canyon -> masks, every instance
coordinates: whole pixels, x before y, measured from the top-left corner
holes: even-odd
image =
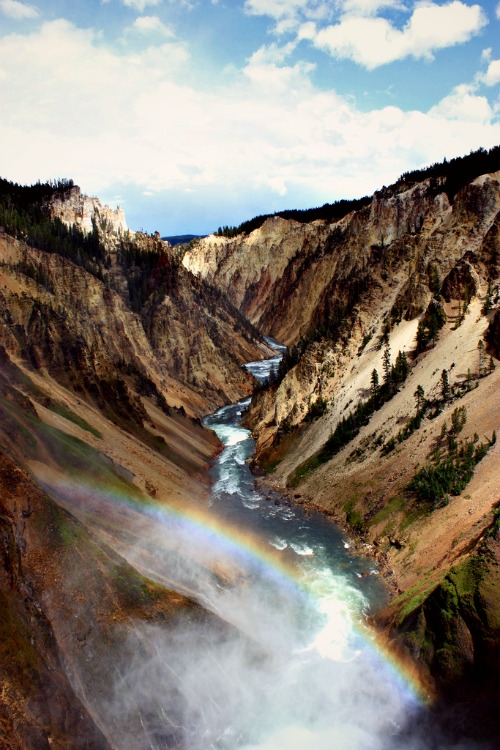
[[[317,511],[347,530],[358,550],[375,558],[391,592],[388,601],[370,614],[372,624],[402,658],[413,663],[436,702],[436,713],[459,736],[490,740],[495,731],[500,656],[499,407],[499,332],[500,168],[497,149],[402,178],[355,207],[333,208],[331,218],[266,216],[253,231],[203,238],[174,248],[155,235],[129,232],[124,217],[68,184],[47,188],[41,204],[43,213],[77,238],[71,248],[36,241],[28,190],[10,188],[0,232],[0,373],[1,591],[3,613],[0,739],[4,747],[109,747],[114,703],[105,678],[108,665],[125,653],[148,652],[147,631],[130,623],[174,629],[184,620],[232,630],[234,624],[203,607],[188,588],[174,587],[168,571],[158,573],[143,536],[154,533],[144,509],[153,503],[164,510],[210,507],[210,466],[222,444],[199,420],[217,408],[254,394],[244,421],[257,442],[252,464],[262,492],[280,492],[290,506]],[[415,476],[468,453],[478,458],[468,482],[433,499],[416,490]],[[259,387],[243,364],[274,355],[267,334],[289,347],[276,374]],[[131,747],[141,719],[131,715],[116,728],[115,746]],[[211,559],[213,576],[231,586],[240,574]],[[182,747],[173,728],[161,747]],[[103,708],[95,719],[96,688]],[[128,498],[119,508],[109,498]],[[337,438],[340,423],[350,434]]]

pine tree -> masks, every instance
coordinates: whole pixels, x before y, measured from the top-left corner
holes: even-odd
[[[424,404],[425,400],[425,393],[423,387],[419,384],[416,389],[414,393],[414,394],[416,401],[417,413],[420,412],[420,411]]]
[[[388,342],[387,342],[384,349],[383,358],[384,384],[389,391],[391,390],[392,386],[392,376],[391,355],[390,346]]]
[[[443,369],[441,376],[441,387],[442,399],[445,401],[449,400],[450,394],[450,388],[448,374],[446,369]]]
[[[484,343],[482,339],[480,339],[478,343],[479,365],[479,373],[480,377],[483,373],[484,375],[485,359],[485,347]]]
[[[374,399],[377,397],[379,389],[379,377],[378,373],[376,369],[373,369],[371,376],[371,392],[372,396]]]
[[[396,360],[394,367],[392,369],[392,378],[395,383],[403,383],[407,377],[409,373],[410,368],[407,357],[406,352],[399,351]]]

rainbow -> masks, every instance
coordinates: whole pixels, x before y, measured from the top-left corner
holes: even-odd
[[[116,540],[126,538],[123,544],[138,543],[143,539],[144,524],[148,525],[148,531],[170,529],[176,537],[182,540],[179,548],[187,547],[191,550],[203,550],[200,565],[212,570],[219,560],[228,562],[227,570],[260,571],[263,575],[306,605],[318,606],[322,593],[317,583],[296,563],[295,556],[283,554],[252,534],[226,522],[204,508],[192,505],[180,507],[165,503],[141,493],[131,484],[113,477],[109,484],[92,482],[88,476],[71,476],[42,464],[31,467],[37,482],[64,507],[116,546]],[[432,698],[429,687],[425,685],[414,663],[399,653],[382,633],[369,626],[361,611],[357,616],[350,611],[350,628],[361,647],[367,649],[371,658],[379,665],[389,671],[390,677],[411,702],[421,705],[431,702]],[[201,603],[203,596],[180,585],[178,591],[191,595]],[[175,587],[176,581],[165,581]]]

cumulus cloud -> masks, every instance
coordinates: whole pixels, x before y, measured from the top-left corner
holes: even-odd
[[[483,74],[479,76],[479,81],[484,84],[488,86],[492,86],[496,85],[500,83],[500,60],[490,60],[487,71]]]
[[[158,33],[166,37],[173,37],[175,32],[157,16],[141,16],[136,18],[133,24],[133,29],[142,34]]]
[[[369,69],[411,56],[417,59],[432,59],[434,51],[465,42],[480,31],[488,22],[480,5],[468,6],[457,0],[452,2],[442,6],[431,3],[417,6],[402,31],[382,17],[346,16],[339,23],[320,29],[312,40],[314,45],[337,58],[349,59]]]
[[[432,117],[436,117],[440,119],[455,120],[462,122],[477,123],[485,123],[491,120],[493,113],[488,101],[486,97],[478,95],[475,91],[474,86],[463,84],[454,88],[452,92],[441,100],[438,104],[431,109],[429,113]]]
[[[236,194],[240,205],[255,205],[266,196],[281,196],[278,208],[283,206],[283,195],[294,205],[311,205],[320,200],[363,195],[396,177],[405,169],[469,151],[480,146],[491,147],[500,141],[500,126],[496,124],[486,99],[467,87],[458,87],[428,112],[406,111],[393,106],[363,112],[352,99],[314,86],[309,63],[286,64],[288,46],[269,45],[255,52],[241,71],[235,71],[218,87],[196,86],[187,46],[174,40],[138,50],[108,48],[96,32],[80,29],[65,20],[45,23],[30,34],[0,37],[2,117],[0,121],[0,158],[4,176],[24,183],[61,175],[74,178],[87,192],[102,194],[118,185],[140,196],[144,191],[178,197],[179,204],[188,200],[193,214],[214,195],[219,205],[234,204]],[[267,210],[275,210],[270,200]]]
[[[368,69],[373,69],[379,66],[409,57],[431,60],[435,51],[467,42],[487,24],[487,17],[479,4],[470,6],[459,0],[451,0],[442,6],[430,1],[416,3],[412,13],[401,28],[382,14],[386,10],[398,11],[407,16],[409,12],[406,4],[398,0],[339,0],[335,3],[326,4],[320,0],[246,0],[244,7],[247,13],[254,15],[266,15],[275,20],[274,30],[275,34],[295,34],[298,40],[307,39],[316,47],[338,59],[349,59]],[[338,19],[335,23],[331,23],[334,12]]]
[[[16,0],[0,0],[0,11],[5,15],[15,20],[33,19],[39,16],[39,11],[35,6],[23,3]]]

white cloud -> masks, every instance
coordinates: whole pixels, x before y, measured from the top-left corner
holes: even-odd
[[[468,41],[475,34],[488,22],[479,5],[468,6],[457,0],[441,6],[431,3],[418,5],[409,20],[401,31],[385,19],[380,17],[373,18],[357,16],[346,16],[339,23],[319,30],[313,40],[315,45],[337,58],[349,59],[369,69],[411,56],[418,59],[432,59],[434,51]]]
[[[16,20],[32,19],[39,16],[39,11],[35,6],[23,3],[16,0],[0,0],[0,11],[4,13],[4,15]]]
[[[496,16],[500,21],[500,3],[499,3],[496,8]]]
[[[478,77],[478,81],[488,86],[492,86],[496,85],[500,83],[500,60],[492,60],[489,64],[486,72]]]
[[[141,16],[136,18],[133,24],[133,29],[142,34],[157,33],[170,38],[174,36],[174,31],[156,16]]]
[[[435,106],[430,110],[429,114],[433,117],[440,119],[453,120],[462,122],[479,123],[486,123],[492,120],[493,113],[486,97],[475,94],[475,86],[463,84],[454,88],[450,94],[444,98]]]
[[[219,205],[246,204],[249,196],[280,195],[278,207],[283,207],[285,194],[294,205],[308,206],[325,200],[366,194],[409,168],[467,152],[480,146],[490,147],[500,142],[500,125],[496,124],[486,99],[474,93],[472,87],[459,87],[428,112],[406,112],[394,106],[363,113],[351,99],[314,87],[308,63],[285,64],[288,46],[271,45],[256,51],[242,71],[234,72],[226,86],[198,87],[185,82],[195,80],[186,46],[173,41],[143,50],[120,53],[105,46],[102,36],[60,20],[44,24],[31,34],[0,37],[1,80],[0,159],[3,176],[23,183],[58,176],[72,177],[85,191],[102,195],[120,186],[120,190],[135,190],[138,201],[144,191],[173,196],[191,206],[193,215],[214,195]],[[275,210],[272,203],[263,210]]]
[[[124,5],[127,7],[132,8],[140,12],[144,12],[145,8],[151,6],[151,7],[160,5],[163,0],[123,0]]]

